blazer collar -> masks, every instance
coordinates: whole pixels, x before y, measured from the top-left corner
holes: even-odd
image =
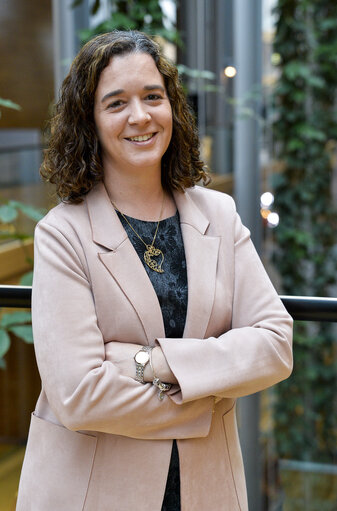
[[[200,210],[192,199],[188,191],[184,193],[176,191],[174,191],[173,194],[176,205],[179,212],[180,219],[180,223],[189,225],[197,230],[201,235],[205,234],[209,225],[209,221]]]
[[[96,243],[112,250],[117,250],[127,237],[126,233],[120,222],[116,213],[112,205],[103,182],[99,182],[86,197],[87,206],[92,229],[93,239]],[[179,212],[180,220],[181,224],[187,224],[194,228],[201,234],[205,234],[209,225],[209,221],[193,201],[187,190],[185,193],[174,191],[173,194],[176,205]]]
[[[113,252],[101,253],[99,257],[110,273],[124,291],[135,309],[143,326],[149,344],[153,344],[155,339],[165,336],[162,315],[158,299],[149,278],[120,221],[111,203],[103,183],[99,183],[86,197],[93,238],[94,242]],[[215,296],[216,272],[220,238],[205,235],[209,225],[209,221],[193,200],[190,194],[188,190],[184,193],[178,192],[173,193],[179,213],[187,266],[188,288],[188,303],[184,337],[204,338],[209,321]]]
[[[93,241],[98,244],[114,251],[127,239],[127,235],[112,205],[106,189],[103,182],[100,182],[92,189],[86,197],[88,212],[92,230]]]
[[[212,311],[215,297],[216,277],[220,239],[206,234],[210,223],[209,221],[194,201],[188,189],[185,193],[174,192],[174,197],[180,216],[180,221],[185,253],[187,269],[188,287],[188,302],[187,313],[183,337],[188,338],[202,338],[206,335],[207,329]]]

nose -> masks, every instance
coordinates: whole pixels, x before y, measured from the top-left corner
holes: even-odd
[[[144,104],[139,100],[137,99],[132,102],[130,106],[130,112],[129,116],[128,121],[130,125],[139,124],[145,124],[151,120],[151,117]]]

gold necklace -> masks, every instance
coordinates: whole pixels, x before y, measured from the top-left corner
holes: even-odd
[[[154,243],[156,239],[157,234],[163,211],[164,201],[164,193],[163,198],[160,215],[156,228],[154,236],[151,244],[147,244],[142,238],[135,230],[126,217],[117,207],[111,200],[114,207],[122,216],[126,222],[135,234],[142,242],[145,245],[146,249],[144,253],[144,260],[147,266],[154,271],[158,273],[164,273],[162,267],[164,260],[164,256],[163,252],[159,249],[154,247]],[[162,257],[159,263],[151,258],[154,256],[156,257],[158,256]]]

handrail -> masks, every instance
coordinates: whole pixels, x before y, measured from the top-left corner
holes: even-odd
[[[318,321],[337,322],[337,298],[317,297],[291,296],[281,296],[280,297],[285,307],[289,313],[295,320],[306,321]]]
[[[17,308],[31,308],[31,301],[32,287],[30,286],[0,285],[0,307]]]
[[[320,321],[337,322],[337,298],[312,297],[296,296],[285,296],[281,295],[280,297],[285,307],[294,320],[307,321]],[[31,298],[32,286],[16,286],[0,285],[0,307],[13,308],[30,308],[31,304]]]

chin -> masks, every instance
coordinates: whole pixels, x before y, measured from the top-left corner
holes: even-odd
[[[156,158],[147,158],[145,159],[141,159],[131,162],[130,162],[133,167],[142,168],[153,168],[158,167],[160,170],[161,166],[161,157],[160,159]]]

